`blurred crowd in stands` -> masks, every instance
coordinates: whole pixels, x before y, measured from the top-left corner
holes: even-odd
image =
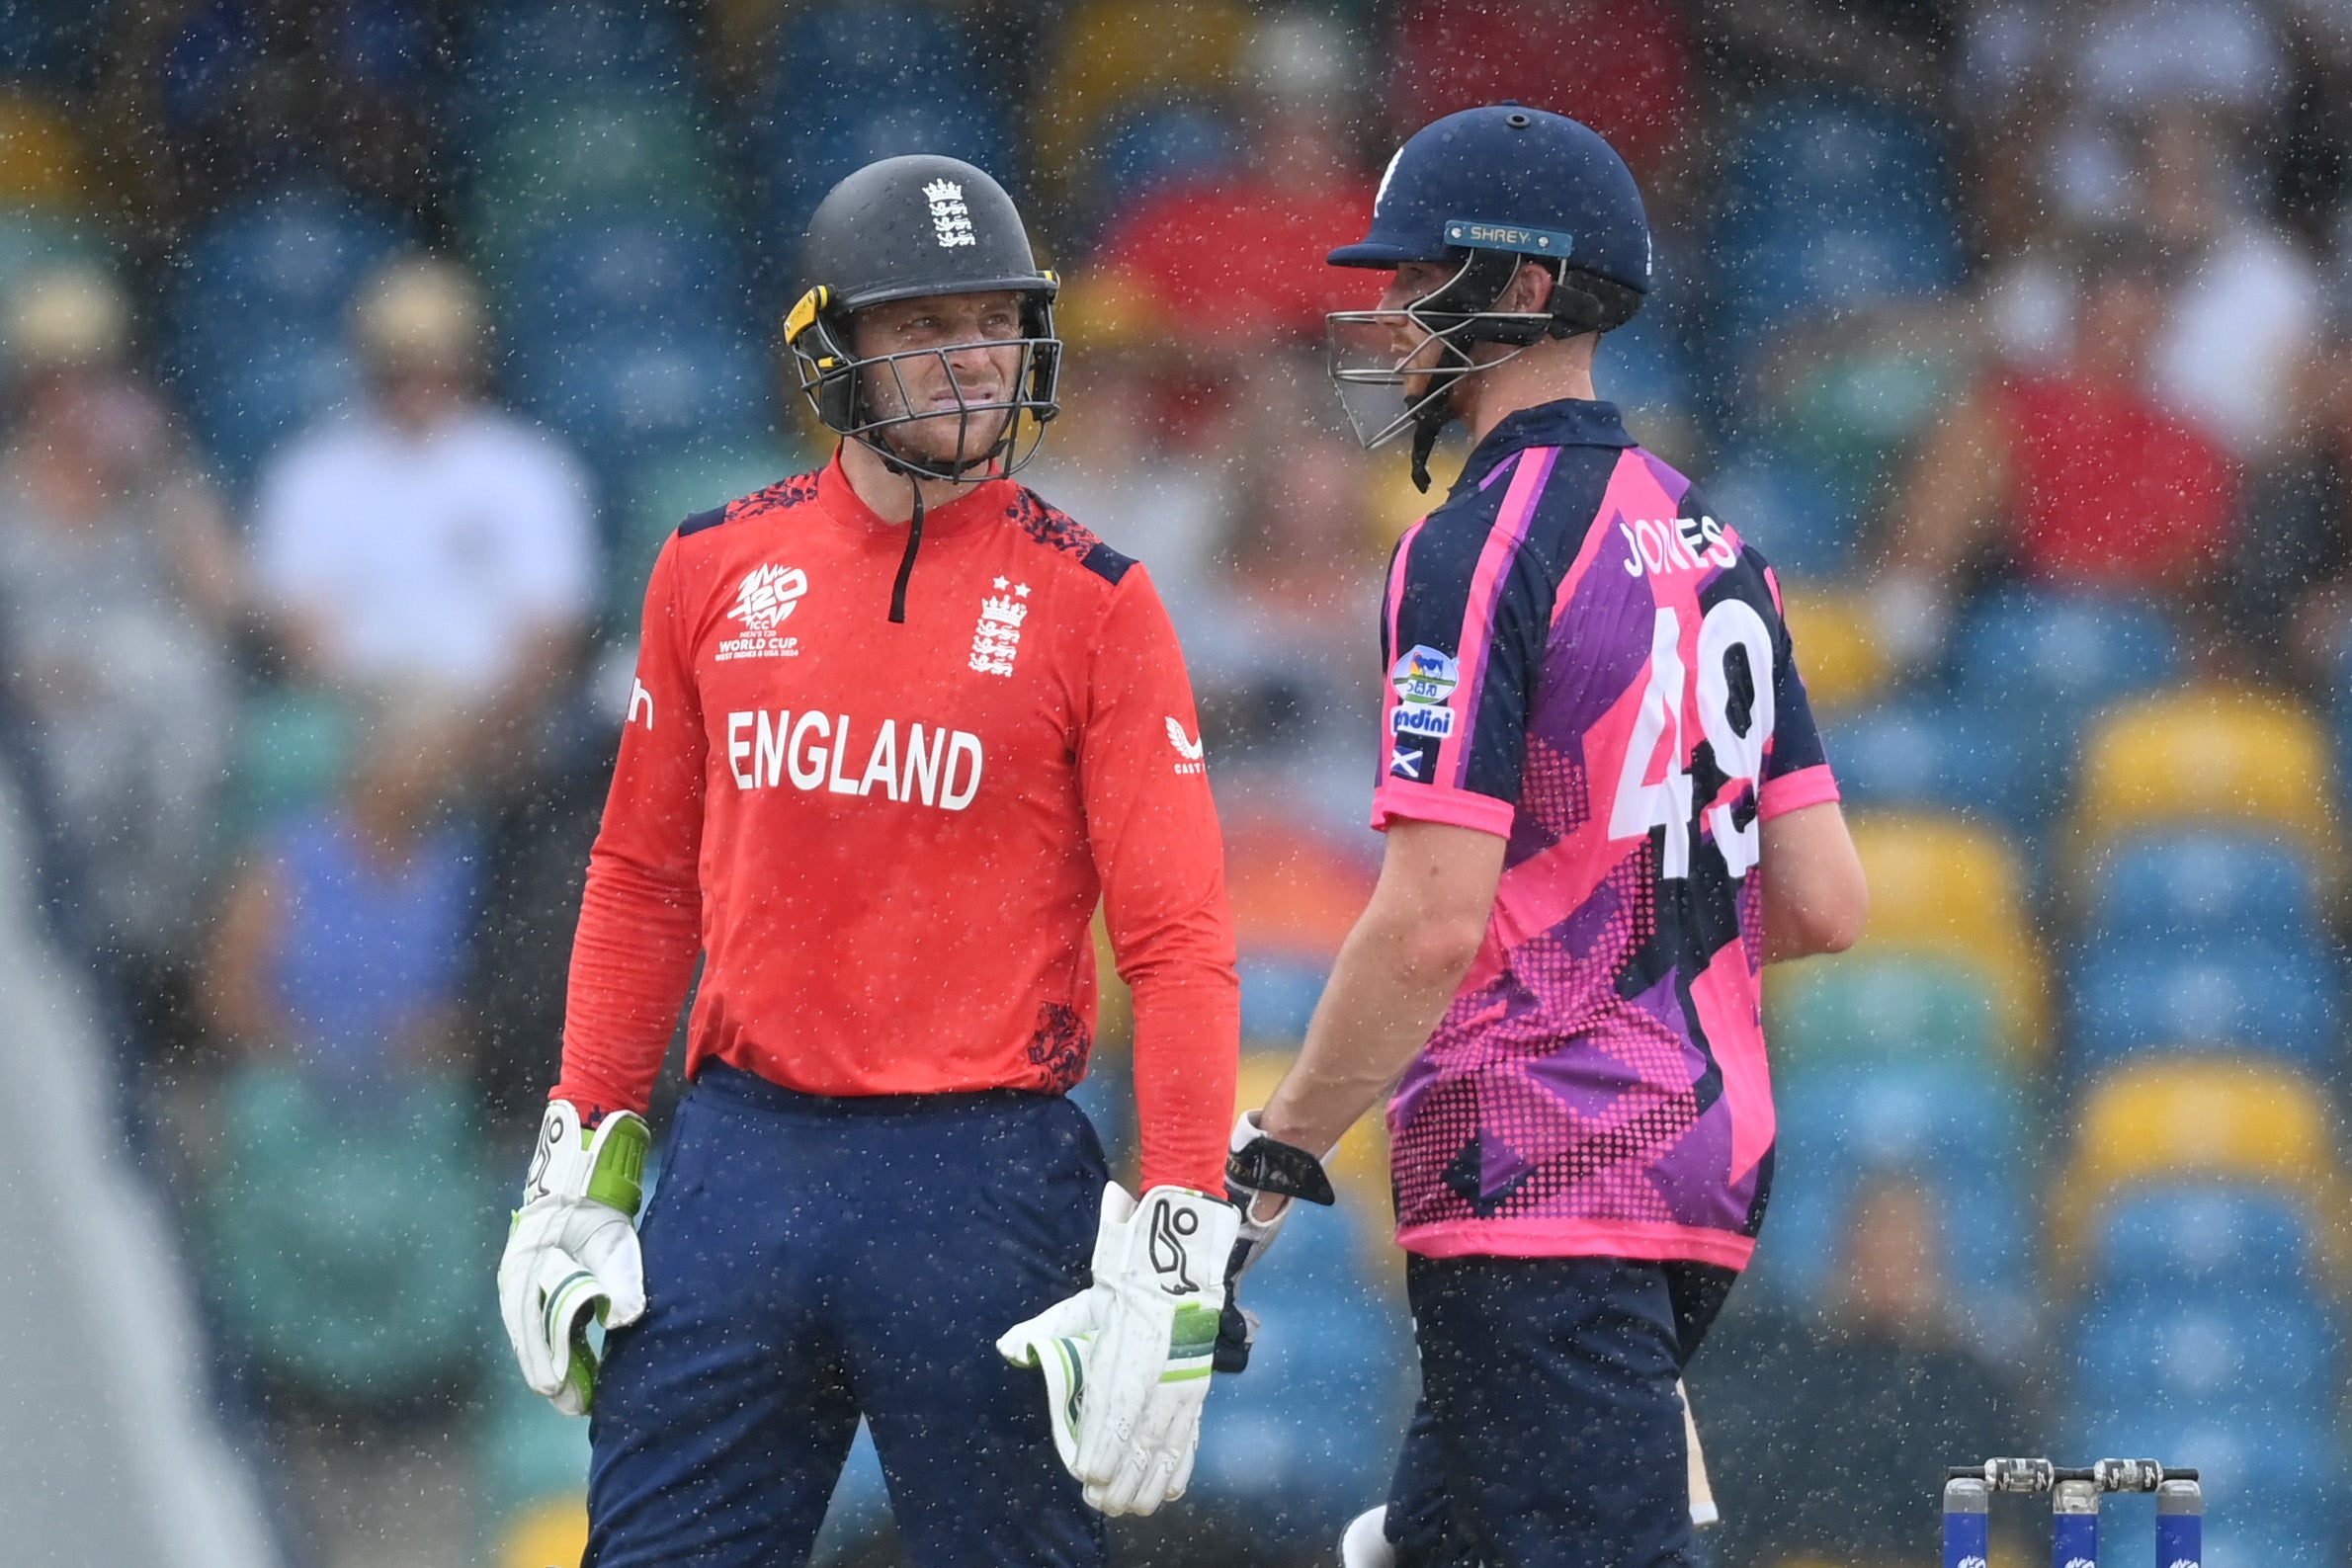
[[[2146,1453],[2206,1467],[2217,1568],[2344,1561],[2341,796],[2352,700],[2352,9],[2314,0],[0,0],[0,758],[41,829],[43,897],[119,1036],[126,1138],[182,1212],[218,1346],[218,1399],[275,1488],[292,1563],[546,1563],[576,1547],[585,1438],[523,1394],[489,1310],[497,1221],[556,1055],[570,925],[629,681],[636,601],[654,548],[681,517],[825,459],[777,356],[801,222],[833,180],[877,156],[943,150],[1003,177],[1065,285],[1065,411],[1026,480],[1151,568],[1184,633],[1227,835],[1255,1094],[1293,1048],[1378,860],[1366,827],[1379,693],[1372,613],[1387,546],[1424,507],[1399,453],[1356,449],[1318,363],[1323,311],[1369,305],[1373,283],[1320,261],[1365,223],[1386,151],[1440,113],[1508,97],[1574,115],[1609,135],[1642,178],[1658,239],[1649,306],[1600,351],[1599,387],[1784,574],[1797,644],[1879,895],[1871,938],[1768,987],[1784,1143],[1759,1262],[1691,1377],[1726,1519],[1710,1546],[1722,1567],[1917,1560],[1944,1463],[1993,1452]],[[1320,1561],[1344,1519],[1381,1498],[1411,1377],[1377,1128],[1342,1151],[1343,1208],[1298,1225],[1260,1278],[1261,1359],[1214,1399],[1193,1499],[1122,1539],[1133,1560]],[[824,1552],[886,1561],[880,1474],[861,1446]],[[1081,1097],[1128,1147],[1115,1029]]]

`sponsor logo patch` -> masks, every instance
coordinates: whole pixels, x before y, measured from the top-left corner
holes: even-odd
[[[1459,662],[1452,656],[1426,645],[1414,645],[1392,667],[1390,674],[1392,687],[1399,701],[1408,704],[1440,704],[1448,702],[1460,682]]]
[[[1446,739],[1454,733],[1455,711],[1447,706],[1417,703],[1404,703],[1392,710],[1391,729],[1396,735],[1430,739]]]

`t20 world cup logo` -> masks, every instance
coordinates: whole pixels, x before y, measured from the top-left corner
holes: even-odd
[[[773,632],[794,611],[799,598],[806,593],[809,582],[801,569],[769,564],[755,569],[742,580],[736,606],[727,614],[742,622],[747,633],[757,636]]]

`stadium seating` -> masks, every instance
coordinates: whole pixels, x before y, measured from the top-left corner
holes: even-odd
[[[2335,800],[2325,732],[2311,715],[2286,699],[2248,689],[2207,686],[2146,698],[2110,711],[2095,726],[2084,749],[2078,825],[2085,848],[2150,828],[2201,822],[2282,837],[2306,855],[2329,888],[2340,885],[2342,848],[2333,819]]]
[[[398,224],[336,190],[311,185],[266,195],[230,209],[209,223],[191,242],[178,267],[171,310],[184,353],[210,354],[233,360],[261,343],[282,343],[294,337],[341,337],[347,306],[362,281],[408,240]]]
[[[29,212],[0,211],[0,299],[4,297],[24,280],[37,273],[67,265],[86,265],[112,271],[118,262],[113,247],[95,224]]]
[[[255,695],[243,707],[230,779],[221,808],[233,842],[241,842],[261,826],[316,804],[342,781],[356,745],[357,720],[349,707],[329,695],[309,688],[290,687]]]
[[[508,340],[538,350],[561,338],[679,322],[734,328],[747,320],[748,301],[743,275],[730,237],[712,221],[636,212],[573,222],[527,241],[503,312]]]
[[[1821,476],[1845,505],[1864,517],[1880,516],[1895,498],[1888,487],[1900,477],[1897,464],[1911,452],[1923,430],[1942,413],[1974,368],[1967,341],[1935,314],[1894,307],[1857,320],[1837,322],[1816,331],[1783,334],[1776,350],[1776,371],[1752,412],[1742,409],[1733,416],[1741,429]]]
[[[1383,1496],[1412,1400],[1414,1364],[1401,1292],[1366,1266],[1367,1243],[1349,1206],[1303,1215],[1286,1227],[1281,1242],[1243,1283],[1241,1298],[1262,1323],[1247,1374],[1218,1380],[1205,1411],[1201,1448],[1188,1500],[1197,1497],[1201,1506],[1245,1510],[1256,1531],[1294,1548],[1330,1542],[1348,1519]]]
[[[1593,367],[1598,396],[1617,405],[1628,421],[1630,431],[1646,447],[1679,455],[1666,442],[1687,440],[1688,428],[1702,404],[1701,372],[1686,350],[1663,323],[1664,312],[1654,310],[1654,304],[1632,322],[1610,334]]]
[[[474,1448],[474,1473],[485,1518],[491,1522],[491,1560],[496,1568],[546,1568],[548,1563],[577,1562],[585,1546],[586,1525],[584,1499],[590,1456],[586,1424],[561,1415],[521,1382],[503,1343],[485,1348],[493,1372],[486,1385],[486,1407]]]
[[[587,89],[675,89],[691,78],[692,48],[677,12],[666,6],[634,0],[499,0],[469,10],[460,51],[456,111],[462,126],[478,129],[516,110]]]
[[[840,4],[818,5],[787,19],[779,37],[775,67],[745,126],[766,206],[761,266],[774,281],[790,275],[808,216],[832,184],[874,159],[919,152],[948,154],[977,164],[1017,193],[1026,174],[998,93],[993,91],[975,38],[963,21],[934,5]]]
[[[1968,964],[1983,977],[1998,1002],[2003,1037],[2036,1046],[2048,1039],[2044,963],[2027,918],[2025,876],[2016,851],[2004,837],[1954,818],[1929,815],[1856,812],[1850,826],[1873,891],[1870,922],[1858,952],[1874,955],[1918,954],[1939,956]]]
[[[2094,1071],[2122,1057],[2150,1051],[2220,1053],[2242,1049],[2273,1055],[2320,1076],[2330,1075],[2342,1058],[2341,965],[2332,955],[2306,942],[2289,944],[2256,938],[2218,938],[2194,949],[2170,945],[2100,945],[2088,950],[2074,971],[2069,999],[2071,1061],[2079,1071]]]
[[[1820,311],[1939,290],[1957,281],[1962,257],[1943,146],[1929,122],[1897,107],[1854,98],[1793,94],[1765,100],[1747,111],[1734,128],[1718,212],[1717,244],[1740,288],[1726,297],[1718,325],[1736,346],[1752,347],[1771,326],[1800,308]]]
[[[2077,1408],[2125,1410],[2173,1404],[2209,1410],[2233,1409],[2259,1416],[2316,1405],[2340,1394],[2342,1345],[2327,1310],[2309,1298],[2269,1297],[2247,1290],[2228,1300],[2148,1294],[2097,1300],[2064,1334]]]
[[[1797,654],[1797,663],[1816,717],[1852,708],[1876,695],[1887,680],[1887,661],[1873,625],[1870,607],[1864,596],[1856,592],[1808,583],[1800,586],[1784,584],[1784,615]],[[1845,753],[1832,752],[1843,784],[1845,769]]]
[[[2316,886],[2310,867],[2291,847],[2268,838],[2223,829],[2195,828],[2135,838],[2119,844],[2079,886],[2088,936],[2132,943],[2203,944],[2219,939],[2260,938],[2282,944],[2318,946],[2323,934]]]
[[[40,80],[63,89],[81,86],[95,72],[100,46],[115,18],[111,7],[89,5],[86,0],[9,0],[0,9],[0,78],[19,81]]]
[[[2055,1190],[2052,1229],[2065,1273],[2078,1275],[2083,1247],[2097,1215],[2126,1190],[2207,1180],[2278,1189],[2305,1204],[2313,1221],[2313,1238],[2332,1271],[2341,1271],[2345,1258],[2345,1181],[2334,1143],[2335,1116],[2327,1101],[2307,1077],[2289,1068],[2253,1060],[2164,1060],[2125,1064],[2092,1082],[2084,1092],[2072,1163]]]
[[[1977,971],[1965,964],[1932,957],[1877,957],[1855,954],[1821,959],[1774,972],[1767,982],[1768,1032],[1775,1080],[1784,1084],[1817,1074],[1839,1074],[1861,1064],[1904,1060],[1999,1069],[2005,1062],[1991,993]]]
[[[233,1341],[300,1388],[352,1401],[415,1392],[431,1386],[477,1352],[482,1324],[478,1290],[494,1267],[497,1238],[486,1172],[444,1155],[474,1137],[472,1109],[457,1084],[354,1086],[352,1094],[373,1093],[366,1114],[355,1114],[302,1069],[253,1066],[234,1074],[225,1091],[223,1146],[234,1155],[204,1196],[205,1229],[224,1326]]]
[[[85,153],[71,118],[58,107],[34,94],[0,89],[0,208],[40,208],[65,212],[89,206]]]
[[[2015,719],[1944,698],[1900,692],[1864,711],[1823,716],[1824,741],[1844,799],[1851,809],[1939,809],[2029,837],[2042,826],[2052,802],[2052,781],[2044,756],[2017,744]],[[1799,667],[1811,690],[1814,670],[1809,644],[1800,635],[1797,642]]]
[[[467,229],[485,270],[502,276],[535,237],[583,217],[653,213],[715,220],[719,206],[714,165],[690,98],[674,93],[601,94],[548,104],[500,127],[483,142],[467,207]]]
[[[1079,152],[1096,138],[1098,124],[1119,106],[1145,101],[1187,101],[1214,105],[1231,85],[1255,24],[1248,8],[1229,0],[1171,6],[1147,0],[1086,0],[1050,33],[1051,55],[1043,91],[1056,111],[1038,120],[1039,174],[1050,181],[1066,182],[1075,174]]]
[[[1853,564],[1859,525],[1855,514],[1828,480],[1790,456],[1760,445],[1734,448],[1714,467],[1705,494],[1727,522],[1786,577],[1834,579],[1845,574]]]
[[[2111,1299],[2155,1292],[2180,1297],[2222,1296],[2313,1297],[2322,1279],[2310,1214],[2300,1201],[2277,1189],[2226,1182],[2207,1181],[2139,1189],[2115,1197],[2099,1225],[2085,1273]]]
[[[610,487],[645,453],[675,450],[692,440],[746,440],[771,427],[773,366],[759,345],[746,336],[720,330],[653,327],[606,334],[554,348],[542,357],[514,363],[512,378],[526,405],[577,445]]]
[[[1093,236],[1114,213],[1132,209],[1154,192],[1230,172],[1242,162],[1242,133],[1231,117],[1200,105],[1149,103],[1114,118],[1082,156],[1088,168],[1080,183],[1089,196],[1081,228]]]
[[[587,1513],[583,1498],[575,1496],[545,1500],[520,1510],[501,1525],[492,1560],[493,1568],[546,1568],[550,1564],[579,1561],[588,1544]]]
[[[2171,683],[2182,667],[2177,635],[2167,616],[2155,605],[2140,601],[2066,594],[2023,585],[2008,585],[1987,593],[1964,612],[1952,635],[1954,691],[1961,701],[2011,715],[2049,715],[2034,732],[2042,752],[2070,755],[2078,739],[2064,727],[2082,723],[2101,705]]]
[[[1946,1228],[1940,1247],[1958,1309],[1974,1331],[1991,1341],[2011,1331],[2029,1297],[2032,1213],[2023,1183],[2035,1140],[2027,1098],[2013,1077],[1976,1063],[1924,1059],[1842,1062],[1835,1070],[1804,1074],[1777,1087],[1779,1140],[1768,1227],[1771,1245],[1759,1249],[1751,1273],[1760,1287],[1788,1302],[1817,1309],[1830,1303],[1841,1279],[1841,1249],[1855,1198],[1874,1181],[1919,1180],[1935,1192],[1960,1186],[1970,1193],[1970,1208]]]
[[[272,452],[312,424],[348,406],[362,392],[361,369],[340,335],[291,338],[274,343],[258,334],[241,351],[225,344],[205,347],[186,361],[176,386],[216,475],[238,489],[251,483]]]
[[[359,388],[358,371],[345,341],[349,301],[367,277],[407,242],[398,225],[336,191],[311,185],[266,195],[223,212],[197,234],[181,263],[170,298],[178,392],[205,447],[232,486],[248,483],[266,455],[292,435],[346,402]]]

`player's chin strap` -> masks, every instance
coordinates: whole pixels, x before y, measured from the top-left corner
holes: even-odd
[[[1452,416],[1444,408],[1446,398],[1434,399],[1436,418],[1426,411],[1416,417],[1414,441],[1411,450],[1411,478],[1418,492],[1427,493],[1432,483],[1428,463],[1440,435]]]
[[[921,484],[925,477],[963,483],[973,468],[992,465],[1006,447],[1006,442],[978,456],[969,458],[958,457],[943,474],[897,453],[882,436],[858,437],[881,457],[887,471],[907,478],[912,492],[912,509],[907,542],[894,580],[888,619],[894,623],[904,623],[907,591],[922,538],[926,515],[926,506]],[[962,449],[962,435],[960,431],[959,453]],[[1008,439],[1012,422],[1008,419]]]
[[[912,570],[921,542],[925,520],[925,502],[920,479],[910,473],[908,477],[912,494],[912,508],[907,543],[895,576],[888,619],[894,623],[903,623],[905,619],[905,601]]]

